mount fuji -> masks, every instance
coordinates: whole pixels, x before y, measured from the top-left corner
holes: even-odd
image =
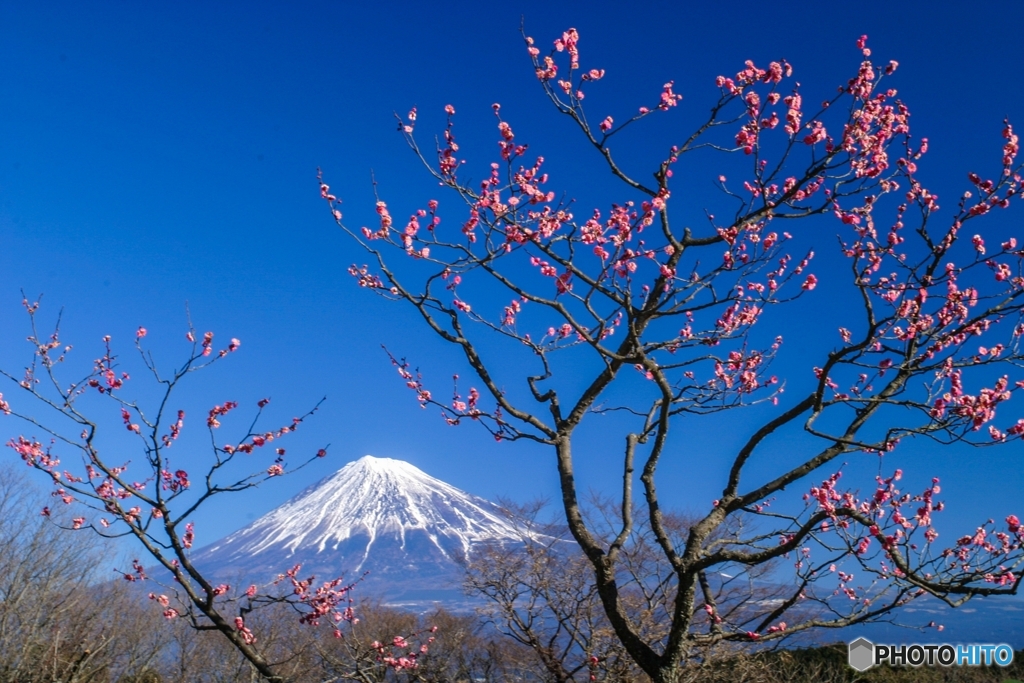
[[[324,579],[342,576],[351,581],[365,575],[356,593],[382,598],[390,604],[416,605],[442,599],[447,603],[462,593],[458,590],[461,574],[460,561],[480,543],[521,542],[523,530],[516,527],[501,507],[480,497],[473,496],[427,474],[405,461],[366,455],[307,488],[282,505],[238,531],[198,551],[194,558],[197,566],[226,579],[266,580],[301,562],[303,575],[312,574]]]

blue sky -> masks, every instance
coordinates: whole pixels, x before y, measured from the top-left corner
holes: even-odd
[[[546,105],[519,36],[520,17],[542,46],[572,25],[580,31],[584,65],[607,69],[593,105],[619,117],[654,98],[671,79],[684,102],[628,140],[627,164],[659,159],[674,130],[704,113],[715,99],[714,76],[735,73],[745,60],[787,59],[807,91],[827,94],[853,74],[860,59],[853,42],[866,32],[877,60],[901,62],[893,84],[912,109],[914,131],[931,142],[923,176],[932,190],[952,197],[966,188],[966,171],[994,167],[1003,117],[1024,124],[1024,91],[1016,85],[1016,65],[1024,51],[1024,5],[1008,4],[981,21],[964,4],[924,3],[860,11],[846,4],[788,13],[778,5],[738,2],[714,11],[708,3],[451,3],[191,3],[139,5],[53,2],[0,4],[0,363],[16,371],[28,358],[20,291],[44,295],[43,319],[64,308],[64,332],[83,364],[98,356],[104,333],[128,353],[135,328],[145,325],[157,359],[169,364],[183,357],[186,301],[198,329],[243,340],[241,352],[190,381],[181,398],[192,416],[228,399],[247,405],[271,395],[275,418],[286,419],[329,397],[319,415],[287,446],[296,453],[332,443],[330,458],[258,491],[215,503],[196,521],[201,543],[209,542],[276,506],[308,484],[366,453],[405,459],[454,485],[490,499],[552,497],[556,494],[554,462],[548,453],[525,444],[497,444],[482,430],[446,427],[435,411],[420,411],[380,348],[382,343],[420,366],[442,394],[452,372],[466,373],[454,352],[428,336],[411,311],[382,301],[355,287],[345,269],[364,258],[331,221],[317,191],[316,169],[321,166],[351,225],[373,224],[372,173],[397,218],[422,205],[436,190],[395,131],[393,112],[419,107],[422,141],[443,128],[443,105],[457,107],[464,154],[483,168],[496,156],[493,101],[533,150],[549,159],[553,188],[577,198],[584,209],[607,205],[606,182],[567,122]],[[893,463],[924,482],[935,473],[944,478],[950,533],[1020,509],[1019,445],[974,454],[909,446]],[[664,495],[669,505],[702,509],[718,494],[728,445],[694,435],[694,455],[665,463]],[[586,436],[594,454],[579,465],[583,486],[613,490],[617,451],[600,448],[600,430]],[[792,321],[796,354],[817,335],[811,299]],[[199,470],[204,456],[199,439],[176,453],[187,469]],[[713,426],[737,440],[745,432],[744,415]],[[834,243],[835,221],[819,221],[823,245]],[[710,186],[699,182],[692,188],[694,212]],[[10,421],[0,421],[3,441],[22,431]],[[998,227],[997,232],[1020,223],[1019,210]]]

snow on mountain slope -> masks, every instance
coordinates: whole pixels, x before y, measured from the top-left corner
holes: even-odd
[[[365,456],[309,487],[279,507],[240,530],[198,552],[194,561],[220,574],[273,575],[301,562],[305,571],[353,579],[368,571],[368,584],[401,582],[404,587],[434,586],[457,577],[459,559],[471,552],[473,546],[482,542],[520,541],[521,535],[499,506],[433,478],[409,463],[393,459]]]

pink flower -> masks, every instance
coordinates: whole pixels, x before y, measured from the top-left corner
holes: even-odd
[[[801,288],[808,291],[815,289],[818,281],[814,274],[808,274],[806,279]]]
[[[146,328],[140,326],[138,329],[136,334],[137,338],[142,338],[146,336],[147,332]]]
[[[255,643],[256,639],[249,628],[245,627],[243,618],[239,616],[240,617],[235,617],[234,621],[236,628],[242,635],[243,640],[249,644]]]
[[[601,130],[606,133],[612,128],[613,124],[613,119],[611,116],[607,116],[599,125]]]
[[[158,596],[153,593],[149,593],[149,599],[156,601],[163,607],[169,607],[169,598],[165,595],[162,594]]]
[[[267,469],[268,476],[279,476],[283,474],[283,468],[278,464],[274,464]]]
[[[820,121],[813,121],[811,132],[804,139],[804,144],[812,145],[825,140],[827,135],[826,129]]]
[[[670,81],[664,84],[660,99],[659,109],[665,110],[671,107],[677,106],[678,102],[682,100],[682,95],[674,93],[672,89],[674,82]]]

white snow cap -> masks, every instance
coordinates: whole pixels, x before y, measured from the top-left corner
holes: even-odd
[[[204,554],[254,555],[270,551],[286,556],[316,554],[338,550],[339,544],[355,537],[368,538],[362,553],[364,561],[376,541],[386,538],[398,540],[404,549],[407,533],[416,529],[419,536],[425,533],[437,550],[448,558],[453,551],[467,554],[475,543],[491,541],[519,541],[523,534],[509,520],[500,507],[484,499],[467,493],[429,475],[406,461],[366,455],[309,487],[279,507],[205,550]]]

